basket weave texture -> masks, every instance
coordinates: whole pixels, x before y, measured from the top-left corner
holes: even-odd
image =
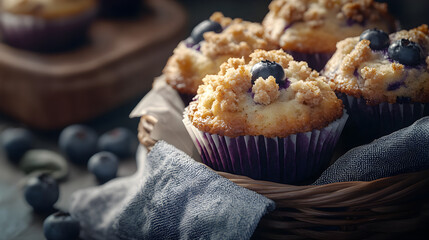
[[[275,201],[276,209],[262,218],[253,237],[257,239],[327,239],[331,240],[340,239],[429,239],[429,170],[399,175],[366,182],[357,181],[353,182],[341,182],[317,186],[313,185],[299,186],[256,180],[246,177],[223,172],[216,172],[220,175],[241,186],[263,195]],[[150,150],[157,141],[149,136],[157,120],[154,116],[145,115],[140,119],[138,137],[141,143]]]

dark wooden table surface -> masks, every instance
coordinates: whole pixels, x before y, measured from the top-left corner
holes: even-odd
[[[13,238],[6,238],[0,234],[0,240],[35,240],[44,239],[42,228],[43,221],[46,216],[35,214],[26,204],[23,197],[22,186],[26,178],[25,174],[14,164],[7,160],[0,148],[0,223],[6,224],[0,227],[3,232],[5,227],[12,227],[16,224],[22,224],[26,228],[23,230],[15,230],[16,234]],[[85,166],[78,166],[71,163],[69,165],[70,170],[68,178],[64,181],[60,183],[60,198],[55,206],[63,211],[68,209],[71,194],[77,190],[98,185],[93,175],[88,172]],[[140,98],[132,101],[106,114],[86,123],[100,134],[119,126],[125,127],[137,134],[138,119],[129,119],[128,116],[132,109],[138,102]],[[33,130],[36,137],[36,149],[49,149],[60,153],[57,142],[60,131],[39,131]],[[136,170],[135,158],[121,160],[118,175],[125,176],[132,175]],[[0,115],[0,132],[5,128],[12,126],[21,126],[4,115]],[[19,222],[15,223],[14,218],[20,218]],[[6,191],[16,187],[17,191]],[[17,214],[8,215],[8,212]]]

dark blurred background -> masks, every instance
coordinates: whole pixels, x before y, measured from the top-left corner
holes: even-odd
[[[377,0],[380,2],[384,2],[389,4],[389,9],[394,16],[399,20],[403,29],[408,29],[419,26],[424,23],[429,25],[429,16],[428,12],[429,6],[429,1],[427,0]]]
[[[189,25],[191,30],[193,26],[206,19],[210,16],[213,12],[218,11],[222,12],[225,16],[235,18],[239,17],[250,21],[261,22],[268,10],[268,6],[271,1],[265,0],[235,0],[231,1],[225,0],[178,0],[185,8],[188,14],[189,18]]]

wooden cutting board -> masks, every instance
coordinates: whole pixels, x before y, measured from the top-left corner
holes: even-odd
[[[152,0],[145,2],[151,7],[152,11],[137,18],[129,19],[116,19],[112,20],[98,19],[91,28],[89,36],[89,42],[79,48],[66,52],[54,54],[41,54],[18,49],[0,43],[0,111],[32,127],[44,129],[58,129],[73,123],[81,122],[97,116],[131,99],[141,96],[150,89],[154,77],[160,75],[162,69],[177,43],[183,38],[187,18],[183,8],[173,0]]]

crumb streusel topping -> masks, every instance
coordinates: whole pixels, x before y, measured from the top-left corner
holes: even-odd
[[[325,78],[309,68],[305,62],[297,62],[282,50],[275,50],[269,51],[257,50],[250,55],[250,61],[246,62],[245,58],[230,58],[226,63],[222,64],[218,75],[207,75],[203,80],[204,84],[200,86],[198,90],[197,99],[190,104],[187,111],[187,115],[192,124],[200,130],[206,132],[233,137],[244,135],[262,135],[266,137],[283,137],[301,132],[306,132],[315,129],[321,129],[342,116],[343,105],[328,85]],[[252,67],[262,60],[267,60],[281,65],[285,74],[285,80],[288,84],[284,86],[278,84],[273,76],[257,78],[252,85]]]
[[[360,35],[366,28],[378,28],[389,32],[394,29],[394,24],[392,18],[389,14],[385,3],[379,3],[372,0],[303,0],[299,1],[293,0],[273,0],[269,6],[270,11],[264,19],[263,24],[266,30],[267,37],[273,41],[278,43],[284,50],[295,51],[307,53],[327,53],[334,52],[337,42],[346,38]]]

